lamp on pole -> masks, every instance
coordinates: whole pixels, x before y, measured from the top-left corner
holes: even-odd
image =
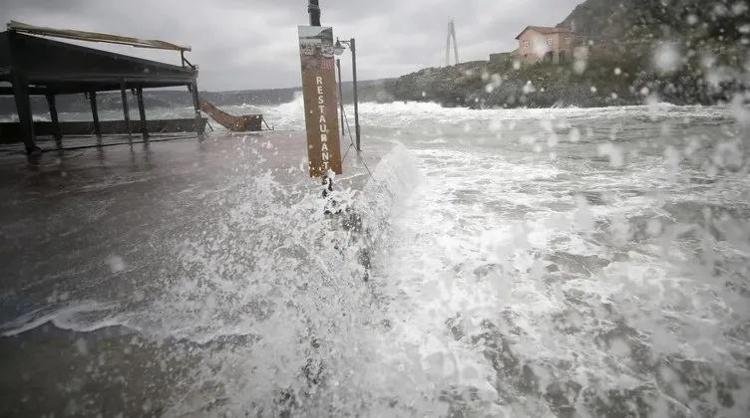
[[[354,38],[343,41],[337,39],[334,49],[335,55],[342,55],[346,47],[344,45],[348,46],[351,51],[352,55],[353,87],[355,126],[356,148],[357,152],[361,151],[361,139],[358,106],[358,86],[357,75],[356,52],[356,42]]]

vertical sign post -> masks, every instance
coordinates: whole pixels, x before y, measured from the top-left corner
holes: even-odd
[[[303,89],[310,177],[325,177],[329,170],[341,175],[342,169],[338,115],[338,100],[335,67],[332,28],[316,26],[299,26],[300,53],[301,57]]]

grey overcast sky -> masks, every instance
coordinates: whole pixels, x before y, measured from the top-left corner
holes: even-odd
[[[305,0],[0,0],[0,23],[16,20],[29,24],[113,33],[191,45],[193,49],[188,58],[201,68],[200,82],[202,90],[228,90],[256,88],[294,87],[301,84],[296,25],[308,23]],[[334,26],[334,36],[357,38],[360,79],[372,79],[396,76],[427,67],[440,65],[444,58],[448,21],[455,18],[461,61],[484,59],[491,53],[515,49],[515,36],[527,25],[554,25],[563,20],[581,0],[320,0],[323,26]],[[162,58],[173,63],[176,54],[168,52],[158,53],[126,47],[97,47],[149,58]]]

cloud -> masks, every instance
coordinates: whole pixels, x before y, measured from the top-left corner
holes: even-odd
[[[300,81],[296,26],[307,23],[306,0],[65,0],[0,0],[5,4],[0,10],[0,22],[17,20],[32,24],[121,34],[192,45],[193,50],[188,59],[201,67],[201,89],[220,90],[298,86]],[[461,61],[486,59],[490,53],[513,50],[516,46],[514,38],[525,25],[553,25],[563,20],[580,0],[396,0],[365,1],[361,0],[321,0],[322,24],[333,26],[338,37],[357,37],[360,78],[365,79],[391,77],[429,66],[441,65],[444,59],[448,20],[455,18]],[[133,55],[176,62],[174,54],[119,47],[104,47]]]

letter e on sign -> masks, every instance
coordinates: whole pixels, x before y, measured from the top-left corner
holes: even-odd
[[[333,43],[333,33],[330,27],[299,26],[300,53],[302,70],[302,79],[310,174],[313,177],[322,177],[330,170],[338,174],[342,174],[342,168],[339,129],[338,104],[338,94],[334,68]]]

